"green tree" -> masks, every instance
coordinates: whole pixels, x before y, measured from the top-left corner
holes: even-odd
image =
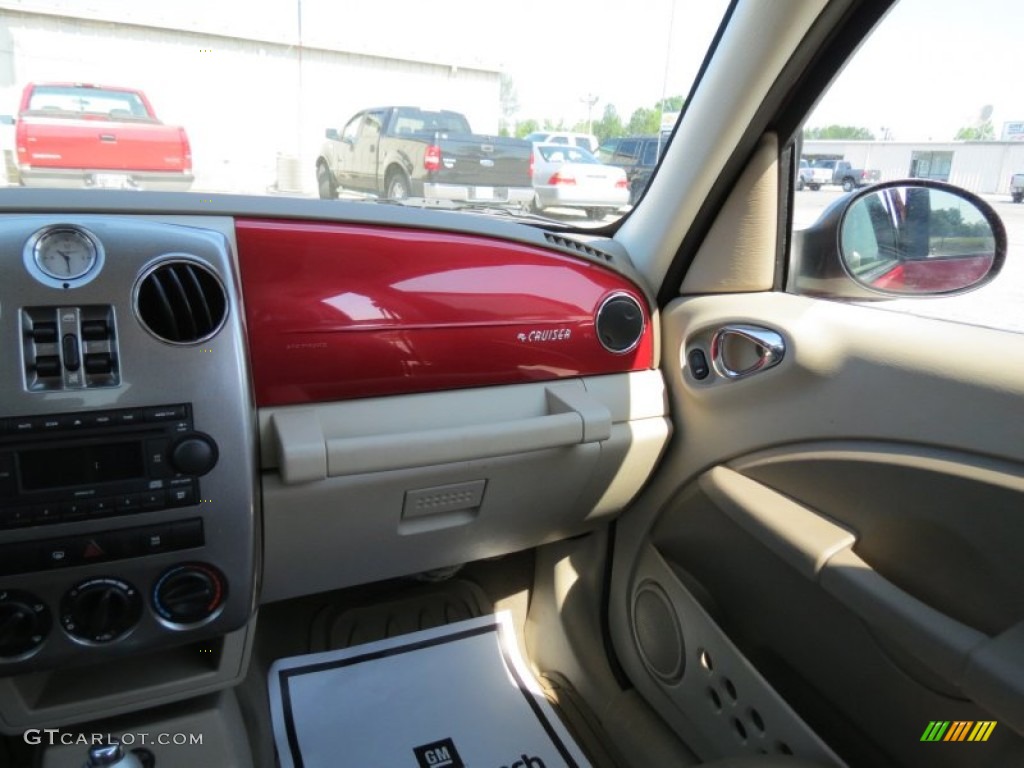
[[[954,135],[954,140],[975,141],[993,141],[995,138],[995,132],[991,120],[986,120],[976,125],[963,127]]]
[[[853,126],[843,126],[834,124],[825,127],[805,128],[803,132],[803,139],[808,140],[875,140],[875,134],[866,128]]]
[[[540,125],[537,120],[531,118],[520,121],[516,124],[515,135],[518,138],[522,138],[529,134],[540,130]]]
[[[685,97],[681,95],[675,95],[677,96],[668,97],[657,102],[655,108],[660,110],[662,113],[669,112],[681,112],[684,104],[685,104]]]
[[[543,129],[547,131],[556,131],[563,132],[568,130],[565,125],[564,119],[559,119],[557,123],[549,118],[545,118],[543,125]]]
[[[660,129],[660,121],[661,115],[657,109],[652,109],[641,107],[632,112],[627,128],[628,133],[633,134],[656,134]]]
[[[512,123],[512,119],[519,109],[518,97],[516,87],[510,76],[506,74],[502,73],[500,77],[500,91],[499,96],[502,116],[499,126],[499,135],[506,136],[510,135],[510,131],[509,127]]]
[[[593,132],[602,143],[609,139],[619,137],[625,134],[625,128],[619,115],[613,104],[606,104],[601,118],[593,122]]]

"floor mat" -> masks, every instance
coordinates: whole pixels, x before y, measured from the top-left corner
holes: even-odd
[[[458,578],[438,584],[427,584],[409,589],[401,599],[363,606],[331,605],[319,613],[312,622],[309,647],[311,652],[340,649],[493,613],[493,604],[476,584]]]
[[[339,650],[278,660],[270,667],[269,683],[274,735],[282,768],[317,768],[342,765],[423,768],[470,768],[589,766],[584,754],[569,734],[520,657],[508,615],[502,612]]]

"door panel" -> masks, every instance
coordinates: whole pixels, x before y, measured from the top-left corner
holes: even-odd
[[[649,491],[618,525],[613,575],[612,632],[622,663],[633,680],[681,734],[693,728],[694,709],[671,706],[675,688],[665,683],[639,648],[644,613],[636,611],[636,596],[653,586],[669,594],[690,593],[771,686],[851,766],[996,766],[1024,764],[1024,596],[1019,588],[1024,572],[1024,431],[1024,348],[1013,334],[785,294],[767,293],[682,299],[663,311],[663,372],[669,387],[677,438]],[[687,356],[699,348],[710,361],[715,331],[734,325],[758,326],[778,333],[785,347],[779,364],[733,381],[714,370],[699,380],[687,366]],[[987,741],[957,743],[921,741],[931,721],[997,722]],[[706,743],[702,757],[774,750],[747,727],[748,738]],[[701,664],[687,663],[680,686],[700,673]],[[663,559],[663,574],[652,577],[646,564]],[[726,706],[725,716],[744,718],[744,711]],[[685,628],[687,619],[673,598],[675,615]],[[679,648],[693,662],[694,648]]]

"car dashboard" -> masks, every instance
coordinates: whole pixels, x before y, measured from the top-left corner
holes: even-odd
[[[6,343],[0,393],[0,731],[63,726],[192,697],[235,685],[246,676],[260,605],[519,551],[590,530],[618,513],[641,488],[670,436],[664,385],[656,367],[654,318],[625,253],[611,241],[546,231],[486,217],[315,201],[96,192],[47,195],[2,191],[0,227],[0,336]]]

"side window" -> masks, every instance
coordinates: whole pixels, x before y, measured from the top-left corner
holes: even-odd
[[[653,166],[657,164],[658,160],[658,148],[659,142],[655,140],[645,142],[641,164],[645,166]]]
[[[606,163],[612,162],[618,142],[614,140],[599,146],[597,154],[601,162]]]
[[[568,145],[569,141],[567,137],[563,136],[555,135],[557,136],[552,136],[549,140],[550,143],[554,143],[559,144]]]
[[[574,138],[574,142],[575,146],[589,150],[590,150],[591,146],[589,140],[585,137],[578,137],[580,136]]]
[[[829,206],[845,195],[861,195],[864,188],[879,182],[923,180],[948,183],[967,191],[992,207],[1005,226],[1008,248],[1001,272],[980,287],[954,296],[898,298],[870,302],[876,308],[1024,333],[1024,204],[1024,162],[1024,99],[1008,74],[1018,67],[1019,24],[1008,23],[1006,0],[975,0],[969,13],[939,13],[933,0],[899,0],[849,62],[805,122],[796,156],[808,159],[815,183],[805,183],[811,170],[801,170],[805,184],[794,183],[793,230],[812,228]],[[914,275],[921,285],[930,285],[919,276],[970,270],[993,255],[982,234],[988,227],[971,219],[977,209],[961,203],[954,209],[933,209],[920,253],[901,249],[894,262],[890,245],[869,234],[883,231],[879,222],[886,213],[866,197],[863,205],[849,207],[843,235],[848,271],[877,287],[876,273]],[[928,44],[914,47],[913,66],[905,67],[908,40],[927,40]],[[899,71],[899,88],[882,87]],[[941,198],[932,192],[933,206]],[[823,169],[835,167],[834,176]]]
[[[343,130],[341,139],[353,142],[355,141],[363,118],[363,114],[360,114],[350,120]]]
[[[636,159],[639,148],[639,141],[628,139],[620,142],[615,154],[614,162],[618,164],[632,164]]]

